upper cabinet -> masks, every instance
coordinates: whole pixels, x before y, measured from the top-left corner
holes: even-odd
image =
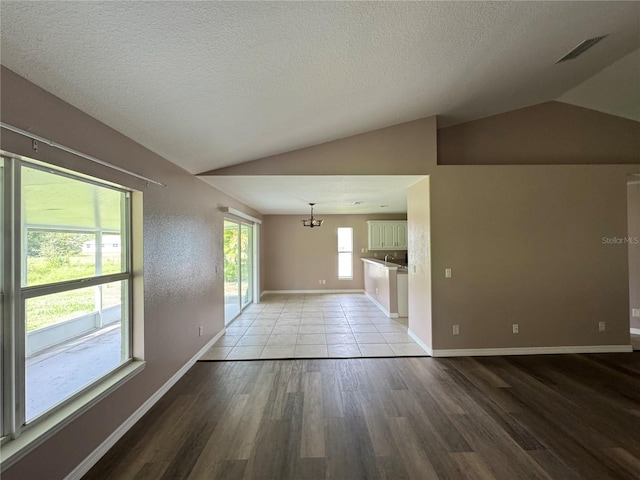
[[[368,246],[369,250],[405,250],[408,248],[407,229],[407,222],[403,220],[399,221],[368,221]]]

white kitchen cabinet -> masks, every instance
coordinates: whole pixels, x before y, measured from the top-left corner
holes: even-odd
[[[369,250],[406,250],[408,246],[407,229],[407,221],[368,221],[368,228],[369,238],[368,246]]]

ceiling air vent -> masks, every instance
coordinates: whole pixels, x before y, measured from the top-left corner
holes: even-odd
[[[604,35],[602,36],[594,37],[583,41],[573,49],[561,58],[555,62],[557,64],[569,60],[575,59],[597,43],[608,35]]]

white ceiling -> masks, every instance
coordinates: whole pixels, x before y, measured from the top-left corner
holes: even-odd
[[[310,211],[308,203],[316,203],[315,213],[319,215],[328,214],[406,213],[407,188],[421,179],[424,176],[384,176],[380,175],[362,176],[355,175],[345,176],[328,176],[235,176],[201,177],[202,179],[264,214],[299,214],[308,215]],[[355,201],[364,202],[360,205],[352,205]]]
[[[194,174],[423,117],[438,114],[441,125],[452,124],[558,98],[567,91],[640,46],[640,2],[199,2],[109,1],[105,2],[1,1],[1,60],[4,65]],[[555,66],[554,62],[584,39],[607,33],[611,35],[576,60]]]
[[[564,102],[634,120],[640,121],[640,49],[637,49],[561,96],[558,100]]]

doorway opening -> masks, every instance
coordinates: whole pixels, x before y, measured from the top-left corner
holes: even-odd
[[[243,309],[253,302],[255,298],[254,280],[255,276],[255,225],[229,219],[224,220],[224,288],[225,326],[241,313]]]

